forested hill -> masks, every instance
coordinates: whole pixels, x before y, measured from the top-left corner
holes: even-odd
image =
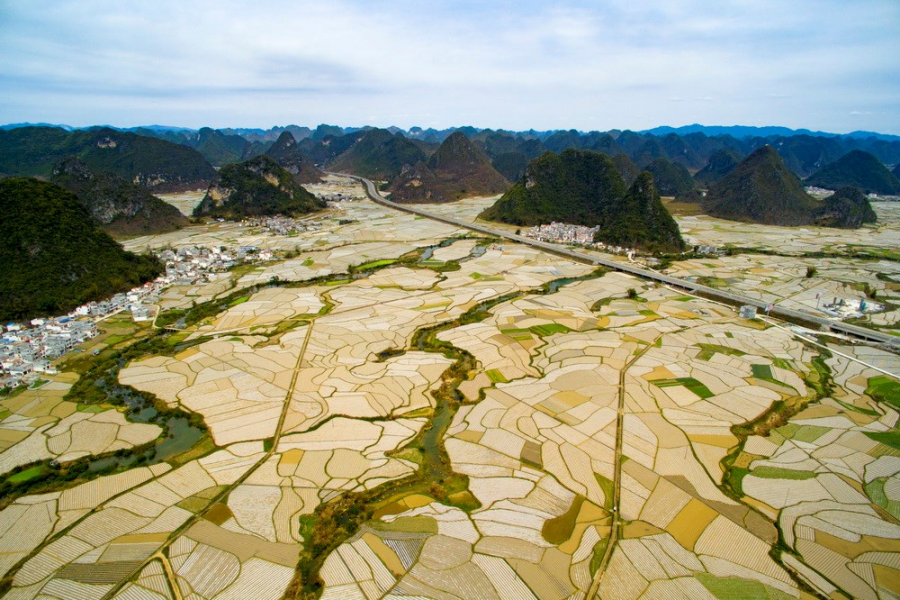
[[[727,175],[712,185],[702,200],[702,206],[708,215],[731,220],[785,226],[796,226],[813,224],[834,227],[857,227],[866,222],[873,222],[875,215],[867,199],[860,191],[849,188],[822,202],[805,193],[802,183],[785,165],[780,156],[773,148],[766,146],[757,150],[742,161]]]
[[[790,226],[810,224],[813,212],[819,203],[805,192],[801,182],[785,165],[778,153],[770,146],[764,146],[754,152],[742,161],[727,175],[712,185],[703,201],[703,208],[709,215],[726,219],[775,225]]]
[[[554,221],[600,228],[596,239],[607,243],[631,246],[653,251],[682,251],[685,247],[677,225],[662,204],[650,174],[646,172],[639,174],[631,187],[627,188],[616,168],[608,156],[596,152],[568,149],[559,154],[548,152],[529,163],[523,178],[517,183],[494,204],[479,216],[484,219],[525,226],[544,224]]]
[[[0,181],[0,209],[4,217],[0,220],[0,320],[29,318],[65,313],[84,303],[125,291],[157,276],[162,272],[163,266],[157,259],[127,252],[97,225],[73,193],[53,184],[30,178],[8,178]]]
[[[215,180],[210,186],[206,195],[194,211],[194,216],[207,216],[239,219],[245,217],[281,214],[286,215],[300,215],[325,208],[325,202],[315,197],[296,182],[292,174],[282,167],[269,156],[263,155],[244,162],[223,167]]]
[[[809,185],[834,190],[847,186],[855,187],[866,193],[873,193],[885,195],[900,195],[900,180],[892,173],[872,154],[859,150],[854,150],[810,176],[805,183]]]
[[[468,138],[460,132],[456,132],[445,140],[428,160],[427,164],[418,163],[412,169],[408,168],[392,181],[388,189],[393,200],[399,202],[427,202],[436,203],[452,201],[467,197],[487,196],[501,193],[509,188],[509,181],[494,168],[486,155]]]
[[[55,165],[68,157],[76,157],[95,172],[113,174],[143,186],[153,191],[168,191],[206,188],[215,175],[215,170],[206,159],[195,150],[172,142],[108,128],[99,128],[69,132],[58,128],[36,127],[24,127],[8,130],[0,130],[0,172],[8,176],[35,176],[49,178]]]
[[[75,193],[93,218],[109,233],[116,235],[143,235],[163,233],[176,230],[187,225],[188,221],[178,209],[155,196],[142,187],[114,174],[94,172],[77,158],[68,158],[54,168],[51,181]]]

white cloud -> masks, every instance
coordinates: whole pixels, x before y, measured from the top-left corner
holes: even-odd
[[[510,128],[649,127],[660,124],[763,122],[844,131],[849,110],[865,111],[851,125],[900,133],[892,116],[900,102],[900,73],[895,58],[900,52],[900,7],[895,0],[814,0],[711,3],[697,0],[664,3],[617,0],[551,3],[440,1],[424,4],[410,0],[302,2],[283,0],[248,3],[237,0],[129,3],[112,0],[62,0],[49,10],[26,0],[9,0],[0,5],[0,121],[34,120],[132,125],[152,121],[196,126],[261,125],[291,122],[389,125],[473,125]]]

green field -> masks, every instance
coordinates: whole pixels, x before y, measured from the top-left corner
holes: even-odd
[[[820,437],[831,430],[830,428],[810,425],[802,425],[795,433],[791,439],[807,443],[812,443]]]
[[[900,450],[900,431],[896,430],[881,432],[864,432],[866,436],[875,441],[886,445],[896,450]]]
[[[685,378],[651,380],[650,383],[661,388],[668,387],[683,386],[701,398],[709,398],[715,395],[701,382],[691,377],[683,377]]]
[[[490,369],[485,372],[489,379],[494,383],[507,383],[508,381],[499,370],[495,369]]]
[[[233,307],[248,301],[250,299],[250,295],[246,295],[236,299],[229,303],[229,307]]]
[[[762,364],[754,364],[750,366],[754,377],[763,380],[770,381],[774,379],[772,370],[771,366]]]
[[[698,354],[697,358],[701,360],[709,361],[715,353],[731,356],[744,356],[746,353],[740,350],[721,345],[711,344],[698,344],[702,351]]]
[[[760,364],[752,364],[751,367],[752,373],[755,378],[771,383],[773,383],[786,388],[793,389],[792,387],[774,377],[774,374],[770,365]]]
[[[571,331],[571,329],[563,325],[555,323],[548,323],[550,324],[539,325],[530,327],[529,331],[541,336],[547,336],[559,333],[565,333]]]
[[[7,478],[8,481],[12,483],[20,483],[34,478],[40,475],[44,472],[44,465],[39,465],[25,470],[18,473],[14,474]]]
[[[896,408],[900,409],[900,383],[886,376],[879,376],[868,379],[868,387],[865,393],[877,401],[886,403]]]
[[[771,479],[805,480],[815,478],[816,474],[812,471],[796,470],[770,466],[761,466],[751,471],[752,475],[760,478]]]
[[[720,600],[790,600],[792,596],[758,581],[734,577],[723,578],[706,573],[699,573],[694,576],[711,594]]]
[[[531,333],[529,329],[515,328],[511,328],[509,329],[501,329],[501,333],[510,337],[515,340],[520,341],[527,340],[531,339]]]

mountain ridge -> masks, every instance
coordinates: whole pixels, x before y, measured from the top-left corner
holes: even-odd
[[[140,186],[113,174],[94,172],[77,158],[72,157],[57,164],[51,176],[51,182],[67,189],[75,194],[94,219],[109,233],[122,236],[166,233],[186,226],[189,222],[175,207],[165,202]]]
[[[508,189],[509,181],[494,168],[486,155],[462,132],[455,132],[445,140],[425,164],[421,161],[410,167],[406,168],[387,187],[393,201],[403,203],[427,202],[432,203],[450,202],[462,198],[498,194]]]

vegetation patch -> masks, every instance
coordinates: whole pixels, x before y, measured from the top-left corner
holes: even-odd
[[[887,478],[878,478],[865,485],[865,491],[869,498],[877,505],[881,507],[896,518],[900,520],[900,502],[889,499],[885,493],[884,488]]]
[[[383,259],[366,263],[355,268],[359,271],[364,271],[386,266],[391,265],[398,261],[395,259]]]
[[[724,346],[713,344],[699,344],[701,351],[697,357],[698,359],[708,361],[717,353],[729,356],[744,356],[746,353],[740,350]]]
[[[771,366],[763,364],[752,364],[751,367],[752,373],[754,377],[760,380],[775,384],[793,390],[793,388],[785,383],[775,378]]]
[[[834,399],[838,404],[846,409],[873,417],[877,418],[881,416],[878,412],[873,410],[857,406],[854,404],[849,403],[836,399]]]
[[[695,378],[687,377],[682,378],[650,380],[650,382],[658,387],[663,388],[668,387],[683,386],[701,398],[705,399],[714,396],[707,386]]]
[[[711,594],[720,600],[789,600],[793,597],[777,589],[765,585],[758,581],[734,577],[723,578],[707,573],[699,573],[694,576]]]
[[[792,439],[807,443],[812,443],[820,437],[832,430],[826,427],[807,425],[802,425],[793,435]]]
[[[25,482],[40,476],[45,473],[46,469],[44,465],[37,465],[10,475],[7,479],[10,483],[18,483]]]
[[[594,473],[595,478],[604,493],[604,503],[603,508],[607,510],[612,510],[613,504],[615,486],[613,481],[598,473]]]
[[[540,336],[548,336],[559,333],[566,333],[572,330],[567,326],[555,323],[549,323],[530,327],[528,330]]]
[[[900,410],[900,383],[886,376],[878,376],[869,379],[867,388],[865,393],[877,401],[886,403],[895,408]]]
[[[250,299],[250,295],[248,294],[249,295],[242,296],[230,302],[228,306],[233,307],[241,304],[246,302]]]
[[[554,518],[545,521],[542,530],[542,537],[549,543],[555,545],[559,545],[569,540],[573,532],[580,509],[585,499],[582,495],[577,495],[568,510],[564,513]]]
[[[761,466],[751,471],[752,476],[767,479],[779,479],[802,480],[812,479],[816,477],[816,473],[804,470],[796,470],[779,467],[769,466]]]
[[[866,436],[873,440],[896,450],[900,450],[900,431],[896,430],[881,432],[872,432],[868,431],[864,432]]]
[[[491,381],[493,383],[508,383],[508,379],[497,369],[489,369],[485,373]]]

